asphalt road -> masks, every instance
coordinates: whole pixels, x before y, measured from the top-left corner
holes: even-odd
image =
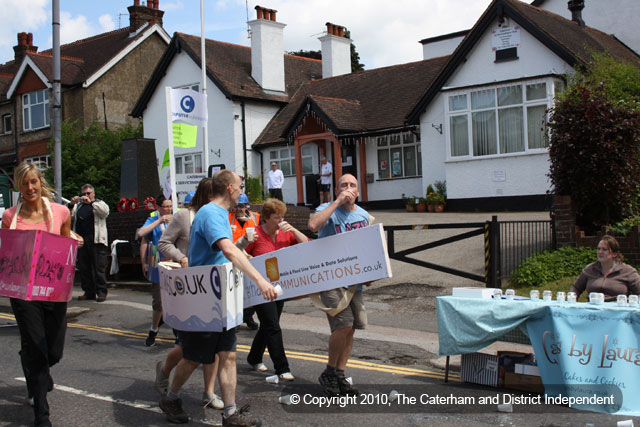
[[[535,404],[514,406],[513,413],[499,413],[494,401],[480,403],[480,397],[503,400],[504,390],[461,383],[454,378],[444,385],[442,371],[427,365],[428,353],[421,342],[422,332],[403,327],[419,314],[413,311],[394,311],[396,327],[377,325],[378,312],[385,312],[385,307],[370,299],[372,328],[366,333],[358,333],[352,359],[346,372],[363,392],[362,397],[341,409],[338,401],[327,407],[316,379],[326,364],[327,327],[325,319],[302,300],[287,303],[282,323],[289,360],[296,380],[292,385],[268,384],[264,378],[274,372],[258,373],[251,371],[245,361],[253,332],[241,327],[238,334],[238,404],[251,403],[251,410],[269,426],[363,426],[405,426],[420,425],[449,426],[495,426],[584,425],[588,423],[613,426],[617,420],[630,418],[583,412],[564,407]],[[49,395],[54,426],[138,426],[168,425],[157,405],[159,397],[153,388],[154,364],[163,358],[172,345],[171,330],[163,326],[158,345],[148,348],[143,345],[150,319],[150,297],[147,286],[133,289],[121,288],[111,289],[106,303],[72,301],[64,359],[51,370],[57,387]],[[10,326],[12,317],[7,312],[7,299],[0,298],[0,341],[3,345],[3,357],[0,363],[0,426],[31,425],[32,412],[25,402],[26,389],[18,358],[19,338],[17,328]],[[186,385],[184,395],[185,408],[192,418],[191,425],[219,425],[222,417],[218,411],[206,411],[198,405],[203,383],[198,370]],[[431,403],[426,401],[426,395],[458,400],[466,396],[466,403]],[[303,403],[287,406],[277,402],[282,394],[297,395]],[[401,394],[401,400],[389,402],[389,394],[393,389]],[[271,368],[271,362],[265,357],[265,363]]]

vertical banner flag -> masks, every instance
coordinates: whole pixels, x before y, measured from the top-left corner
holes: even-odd
[[[191,125],[203,125],[207,123],[208,112],[207,109],[207,99],[206,95],[190,89],[171,89],[171,122],[179,122]]]

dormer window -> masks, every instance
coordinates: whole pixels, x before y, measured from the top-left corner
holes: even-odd
[[[23,127],[24,131],[36,130],[42,128],[48,127],[50,124],[49,101],[49,93],[48,89],[39,90],[22,95],[23,107]]]

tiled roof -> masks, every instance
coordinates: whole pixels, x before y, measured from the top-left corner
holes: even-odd
[[[283,142],[290,132],[294,121],[308,101],[316,105],[335,128],[331,130],[337,134],[358,131],[371,131],[402,127],[405,123],[405,117],[419,98],[430,85],[442,67],[448,61],[448,56],[382,68],[313,81],[304,84],[292,98],[290,103],[277,114],[253,145],[259,145]]]

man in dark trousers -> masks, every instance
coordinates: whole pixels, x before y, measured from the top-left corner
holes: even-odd
[[[77,265],[80,271],[81,283],[84,294],[78,297],[78,300],[95,300],[99,302],[105,301],[107,296],[107,287],[105,270],[108,251],[108,240],[106,220],[109,214],[109,207],[104,201],[96,199],[94,187],[90,184],[84,184],[81,189],[81,195],[73,197],[70,204],[71,208],[72,230],[84,238],[84,245],[78,249]]]

